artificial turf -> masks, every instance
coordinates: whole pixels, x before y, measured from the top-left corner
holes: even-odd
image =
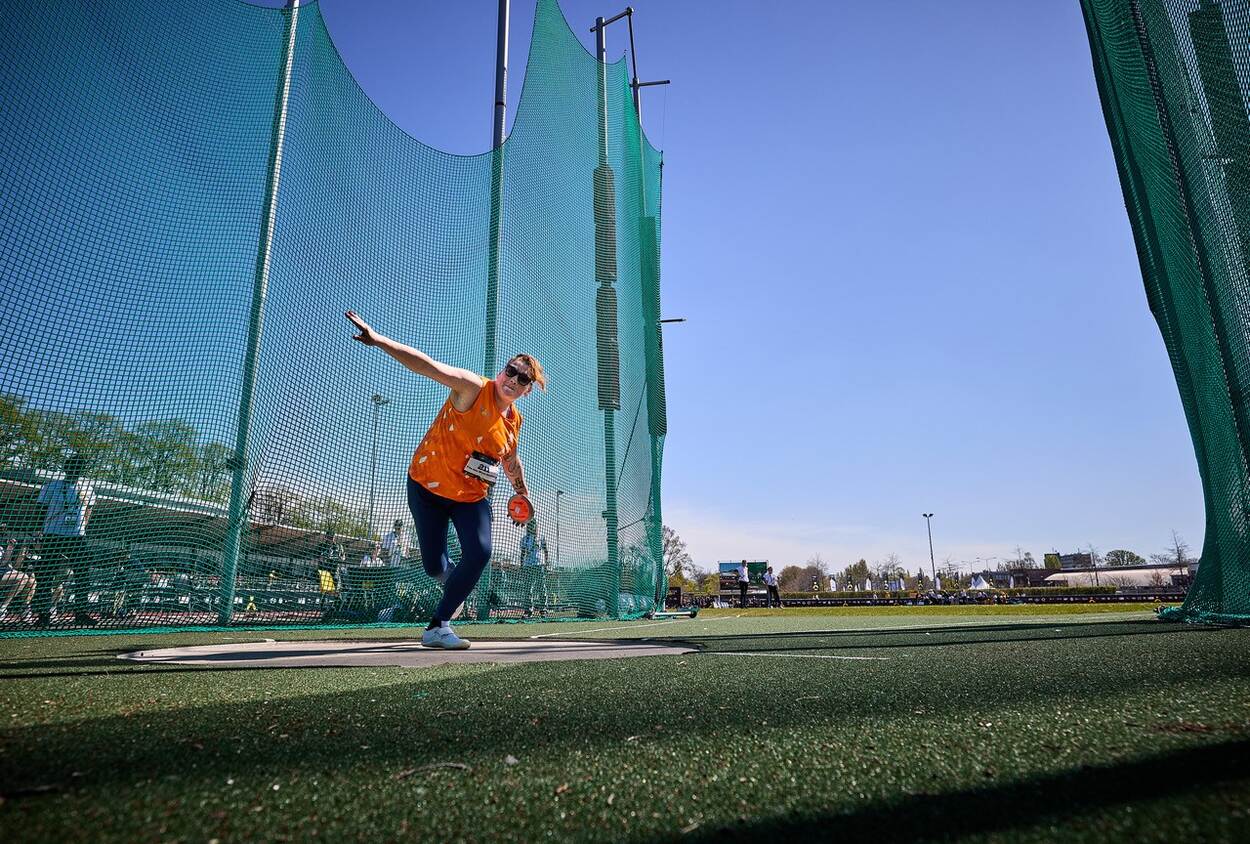
[[[412,638],[410,630],[187,633],[0,640],[0,837],[7,841],[398,840],[740,840],[777,836],[880,840],[951,839],[984,841],[1245,840],[1250,809],[1250,658],[1250,631],[1167,624],[1144,612],[1113,612],[1096,605],[1082,612],[947,613],[855,611],[766,614],[726,610],[671,622],[468,627],[474,636],[666,639],[690,644],[696,654],[617,661],[450,666],[432,669],[335,668],[250,670],[125,663],[115,657],[128,650],[262,638]]]

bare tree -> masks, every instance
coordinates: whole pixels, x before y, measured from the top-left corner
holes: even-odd
[[[684,572],[693,565],[693,561],[687,550],[686,544],[670,526],[664,525],[662,529],[663,557],[666,573],[681,578],[685,576]]]
[[[1038,565],[1031,552],[1023,550],[1021,546],[1017,545],[1014,550],[1014,558],[1000,562],[997,568],[1001,571],[1006,571],[1014,569],[1032,568],[1036,568]]]
[[[1172,545],[1164,552],[1151,555],[1151,560],[1159,564],[1165,564],[1174,568],[1178,574],[1185,574],[1190,566],[1194,561],[1190,554],[1190,547],[1174,529],[1172,535]]]
[[[1098,567],[1101,560],[1101,556],[1094,545],[1090,542],[1089,547],[1090,564],[1093,571],[1094,581],[1095,585],[1101,585],[1101,580]]]

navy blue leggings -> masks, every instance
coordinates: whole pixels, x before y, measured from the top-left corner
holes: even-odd
[[[434,618],[446,622],[467,597],[479,580],[491,555],[491,507],[489,498],[469,503],[450,500],[427,490],[409,477],[407,481],[408,504],[413,515],[424,568],[431,577],[439,579],[451,566],[447,551],[449,522],[455,526],[463,556],[444,582],[444,595],[435,612]]]

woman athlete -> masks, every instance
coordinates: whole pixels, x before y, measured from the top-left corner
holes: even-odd
[[[415,524],[425,572],[445,585],[443,596],[421,640],[424,647],[462,649],[471,645],[451,630],[449,621],[480,579],[491,554],[491,508],[488,495],[501,466],[515,490],[525,501],[521,511],[533,512],[518,451],[518,437],[523,419],[513,402],[531,392],[534,382],[545,390],[546,381],[540,363],[530,355],[516,354],[493,380],[464,369],[437,361],[420,351],[377,333],[352,310],[345,314],[359,332],[354,340],[379,348],[412,371],[444,385],[451,391],[413,456],[408,472],[407,499]],[[448,522],[455,527],[462,551],[461,563],[452,567],[447,552]]]

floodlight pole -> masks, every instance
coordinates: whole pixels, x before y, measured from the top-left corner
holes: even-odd
[[[248,501],[251,495],[246,495],[247,466],[259,349],[270,268],[281,164],[300,0],[289,0],[283,13],[286,17],[285,42],[276,91],[270,143],[267,180],[261,216],[248,329],[243,365],[235,444],[229,463],[233,470],[221,574],[219,624],[226,625],[232,621],[236,576],[243,531],[248,520]]]
[[[936,573],[931,528],[931,519],[934,513],[924,513],[922,515],[926,520],[931,561],[931,575],[933,579],[933,588],[936,588]]]

